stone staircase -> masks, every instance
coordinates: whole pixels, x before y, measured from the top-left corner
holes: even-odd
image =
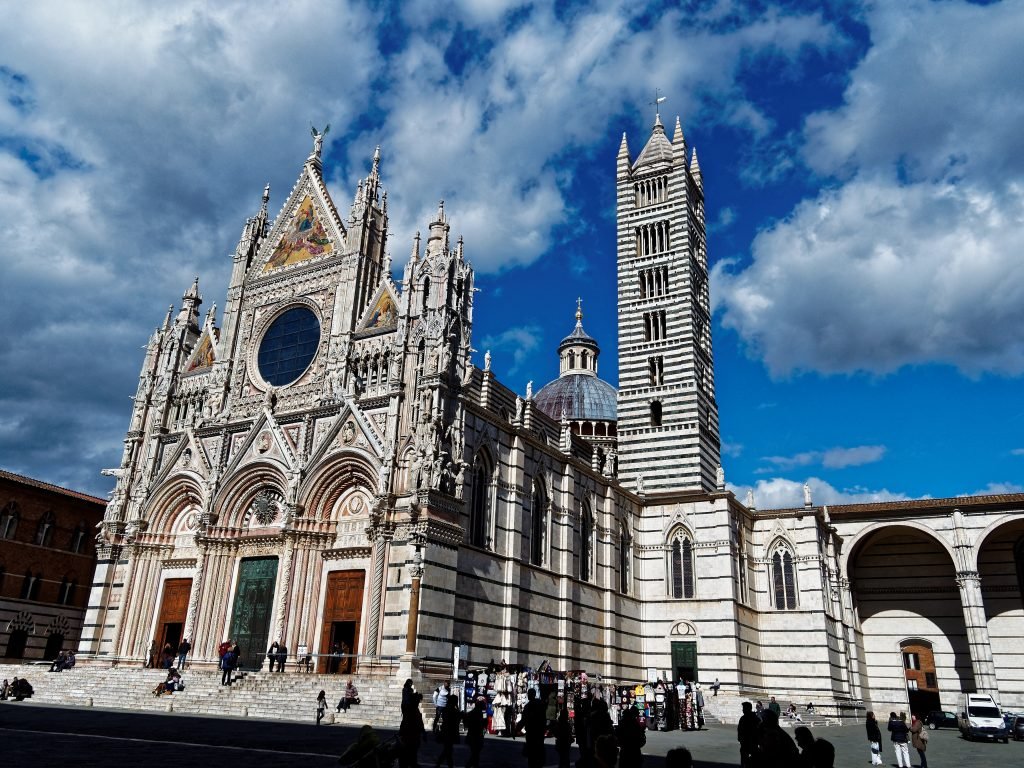
[[[708,723],[736,724],[742,713],[742,702],[747,701],[755,702],[759,700],[767,706],[768,697],[760,696],[744,696],[721,692],[717,698],[705,692],[705,718]],[[797,709],[802,721],[794,720],[783,715],[780,719],[780,726],[784,728],[794,728],[802,725],[809,727],[825,727],[857,721],[848,717],[844,719],[819,711],[813,716],[808,716],[804,711],[805,703],[797,703]],[[791,701],[784,701],[776,698],[784,714]]]
[[[60,673],[47,672],[48,666],[28,664],[0,665],[0,678],[26,677],[34,689],[33,702],[37,703],[145,711],[303,721],[314,722],[317,693],[322,689],[327,692],[328,712],[324,722],[359,726],[368,722],[376,727],[397,728],[400,722],[401,681],[394,678],[375,678],[307,673],[238,672],[231,686],[221,686],[221,673],[216,670],[186,669],[182,674],[185,690],[157,697],[152,690],[166,679],[166,671],[124,667],[82,666]],[[359,690],[361,704],[352,706],[347,712],[336,713],[334,709],[349,678]]]

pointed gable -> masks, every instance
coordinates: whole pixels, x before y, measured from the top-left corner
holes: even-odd
[[[259,273],[263,274],[298,264],[338,255],[344,251],[345,230],[339,218],[335,207],[314,165],[308,161],[276,221],[259,260]]]
[[[390,280],[385,278],[381,282],[374,296],[356,327],[358,331],[377,332],[392,330],[397,328],[398,318],[398,298]]]
[[[216,360],[216,344],[218,335],[216,329],[205,328],[186,364],[185,370],[186,374],[202,372],[209,369]]]

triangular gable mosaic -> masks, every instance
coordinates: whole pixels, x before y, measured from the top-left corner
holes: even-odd
[[[380,296],[367,318],[362,330],[383,330],[397,327],[398,315],[397,307],[394,299],[389,291],[385,290]]]
[[[317,256],[331,253],[334,249],[334,245],[327,233],[315,208],[312,198],[307,194],[299,205],[289,224],[286,228],[272,254],[263,268],[263,273],[282,267],[298,263]]]
[[[211,368],[215,360],[215,346],[214,341],[208,331],[205,330],[194,350],[186,367],[186,373],[191,373]]]

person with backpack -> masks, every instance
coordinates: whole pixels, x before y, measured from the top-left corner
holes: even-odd
[[[233,674],[238,662],[239,648],[237,643],[231,645],[222,658],[222,679],[221,684],[231,686]]]

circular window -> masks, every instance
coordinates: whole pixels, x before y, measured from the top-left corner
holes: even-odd
[[[275,387],[285,386],[297,380],[309,366],[315,356],[320,338],[320,324],[315,314],[308,307],[300,306],[291,308],[280,315],[273,321],[265,333],[260,344],[257,359],[259,373],[266,382]]]

